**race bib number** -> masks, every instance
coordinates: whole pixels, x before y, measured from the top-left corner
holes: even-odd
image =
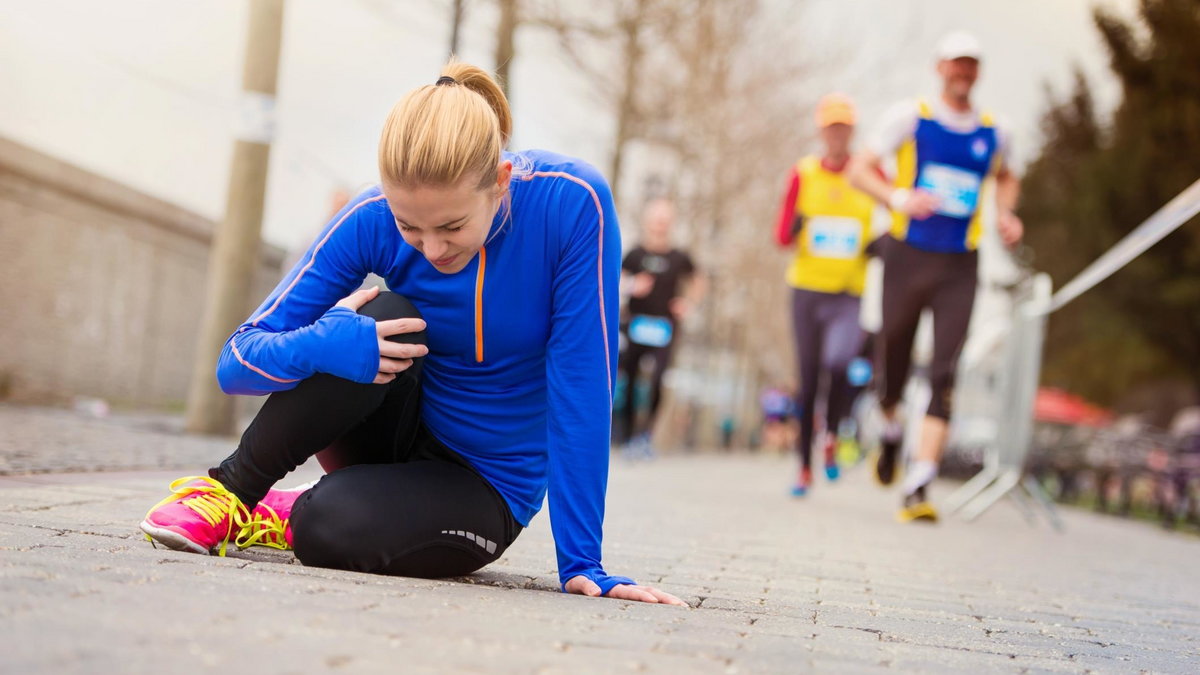
[[[815,256],[828,258],[851,259],[859,256],[862,236],[862,223],[855,218],[835,216],[813,216],[805,222],[804,226],[808,231],[808,239],[809,251]]]
[[[662,347],[667,345],[672,341],[673,329],[671,322],[667,318],[645,315],[636,315],[631,320],[628,329],[629,340],[636,344],[652,347]]]
[[[921,171],[921,176],[916,187],[934,195],[939,202],[936,212],[945,216],[957,218],[966,218],[973,215],[978,199],[981,182],[980,177],[975,173],[957,167],[931,162],[924,165]]]

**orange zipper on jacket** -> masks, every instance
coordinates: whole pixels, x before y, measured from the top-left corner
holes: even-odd
[[[480,248],[475,294],[475,353],[477,363],[482,363],[484,358],[483,313],[483,293],[486,263],[486,247]]]

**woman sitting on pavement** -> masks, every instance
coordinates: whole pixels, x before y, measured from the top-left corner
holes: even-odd
[[[361,193],[336,215],[296,266],[225,344],[216,375],[227,394],[271,394],[233,452],[205,477],[180,478],[140,525],[146,535],[174,549],[223,554],[229,540],[240,546],[260,544],[292,549],[303,564],[375,573],[423,577],[465,576],[498,559],[548,498],[562,590],[570,593],[682,605],[675,596],[606,572],[601,563],[601,540],[608,467],[610,417],[617,342],[617,292],[621,246],[610,189],[596,170],[582,161],[545,151],[503,152],[512,124],[507,101],[495,81],[478,67],[451,62],[435,85],[418,87],[393,108],[385,124],[379,149],[380,184]],[[272,486],[313,454],[328,473],[310,489],[284,491]],[[357,288],[370,272],[381,276],[393,292]]]

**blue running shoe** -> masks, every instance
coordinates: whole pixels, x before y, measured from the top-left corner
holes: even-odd
[[[797,483],[791,488],[791,495],[798,498],[806,496],[812,482],[811,471],[810,467],[804,467],[801,471]]]
[[[837,438],[831,434],[827,434],[824,446],[824,468],[827,479],[831,482],[837,481],[840,475],[838,464],[837,465],[835,454],[837,446]]]

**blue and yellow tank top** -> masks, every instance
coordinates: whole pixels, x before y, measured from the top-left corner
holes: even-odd
[[[996,172],[998,138],[992,117],[985,112],[981,117],[980,124],[974,131],[963,133],[949,129],[936,120],[928,103],[920,101],[918,122],[913,136],[902,145],[897,155],[896,187],[924,190],[936,196],[940,203],[934,214],[924,219],[914,219],[903,213],[893,211],[891,233],[893,237],[921,250],[948,253],[961,253],[976,249],[982,233],[980,199],[986,180]]]

